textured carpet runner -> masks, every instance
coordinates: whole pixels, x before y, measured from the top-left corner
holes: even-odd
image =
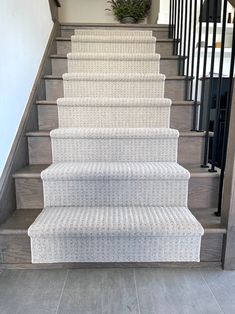
[[[189,172],[177,163],[178,131],[169,128],[171,100],[164,98],[165,76],[159,73],[160,56],[155,53],[156,40],[151,31],[97,30],[75,30],[75,35],[71,37],[73,52],[68,54],[68,73],[63,75],[64,97],[58,100],[59,129],[51,131],[53,164],[41,173],[44,195],[44,209],[28,230],[31,241],[32,263],[83,262],[162,262],[199,261],[203,228],[187,208]]]

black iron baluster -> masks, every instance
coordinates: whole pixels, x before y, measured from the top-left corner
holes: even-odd
[[[188,96],[189,90],[189,78],[188,80],[190,66],[191,54],[191,35],[192,17],[192,0],[190,0],[189,12],[189,16],[188,33],[188,41],[187,58],[186,76],[186,93],[185,98],[186,100],[189,99],[189,94]]]
[[[174,0],[174,15],[173,17],[174,21],[173,25],[174,23],[173,36],[173,55],[175,55],[176,47],[176,32],[177,16],[177,1],[179,0]]]
[[[209,16],[210,0],[207,0],[206,3],[206,20],[205,39],[204,56],[203,69],[202,82],[200,106],[200,111],[199,126],[199,130],[202,130],[202,124],[204,105],[204,98],[206,78],[207,59],[208,47],[209,28]]]
[[[168,34],[168,38],[171,38],[172,30],[172,0],[170,0],[169,7],[169,19]]]
[[[212,96],[214,69],[215,49],[216,36],[217,22],[217,14],[218,0],[215,0],[213,12],[213,30],[212,49],[211,63],[210,72],[209,91],[208,96],[208,104],[206,116],[206,123],[205,138],[204,153],[204,157],[202,167],[208,167],[207,163],[208,163],[209,143],[209,139],[210,135],[209,130],[210,118],[211,100]]]
[[[221,42],[220,58],[219,71],[219,75],[217,88],[216,101],[216,115],[215,119],[214,132],[212,150],[211,167],[210,172],[216,172],[215,167],[215,163],[217,151],[217,145],[219,126],[220,111],[221,105],[221,94],[223,75],[223,66],[224,56],[225,36],[226,27],[227,15],[227,0],[224,0],[223,13],[222,29]]]
[[[196,34],[197,14],[197,0],[195,0],[194,3],[194,15],[193,28],[193,32],[192,49],[192,58],[191,63],[192,61],[191,70],[191,78],[190,95],[190,100],[192,100],[193,83],[192,79],[194,75],[194,63],[195,51],[196,47],[195,46],[196,38]]]
[[[201,51],[201,46],[202,28],[202,16],[203,0],[200,0],[200,6],[199,25],[199,31],[197,47],[197,62],[196,69],[195,88],[195,94],[194,99],[195,103],[194,104],[193,123],[193,130],[198,130],[197,122],[198,104],[198,96],[199,78],[200,63]]]
[[[181,0],[178,0],[177,3],[177,18],[178,16],[177,21],[177,29],[176,44],[175,55],[178,55],[178,51],[179,53],[178,48],[179,42],[180,22],[180,8]]]
[[[222,151],[221,171],[220,180],[219,192],[218,199],[218,210],[215,214],[218,216],[222,215],[221,214],[222,198],[223,192],[224,174],[226,162],[227,152],[228,139],[229,131],[229,126],[231,111],[232,99],[233,95],[234,77],[233,79],[234,73],[235,53],[235,20],[234,18],[233,25],[233,33],[232,48],[230,65],[229,86],[227,101],[226,108],[226,113],[224,131],[224,139]]]
[[[182,57],[183,36],[183,24],[184,26],[183,21],[184,21],[183,14],[184,4],[184,0],[181,0],[180,17],[180,29],[179,40],[180,38],[179,45],[179,53],[178,51],[180,58],[179,67],[178,72],[180,76],[181,74]]]
[[[184,21],[184,39],[183,37],[184,43],[183,47],[182,64],[181,75],[184,75],[185,73],[185,65],[186,49],[186,41],[188,38],[187,33],[189,32],[188,23],[188,2],[189,1],[185,0],[185,4]]]

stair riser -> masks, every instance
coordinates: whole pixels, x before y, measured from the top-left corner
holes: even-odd
[[[193,108],[191,105],[183,106],[174,106],[174,104],[171,108],[170,126],[181,131],[189,131],[192,127],[193,112]],[[58,128],[58,110],[56,105],[38,105],[38,116],[39,130],[43,131],[44,130],[48,131],[53,129]],[[153,125],[143,125],[143,127],[156,127]],[[119,127],[124,126],[124,122],[122,119],[122,124],[119,125]],[[91,127],[95,127],[99,125],[91,125]],[[108,124],[107,127],[111,125]],[[117,122],[117,128],[118,124]],[[94,118],[94,113],[93,116]]]
[[[201,164],[202,160],[204,145],[204,137],[197,137],[199,136],[194,137],[190,136],[191,137],[180,136],[179,140],[178,157],[178,162],[182,164]],[[32,137],[28,137],[29,158],[30,164],[52,164],[52,157],[51,140],[49,136],[45,136],[39,137],[41,136]],[[90,160],[85,160],[88,161]]]
[[[71,51],[75,53],[85,53],[89,52],[100,53],[135,53],[135,52],[147,54],[145,53],[154,53],[156,44],[155,42],[124,42],[120,43],[116,42],[102,42],[98,41],[94,42],[88,41],[84,42],[79,40],[80,41],[75,41],[73,40],[71,44]]]
[[[122,138],[116,139],[75,139],[51,138],[53,162],[80,161],[87,161],[94,162],[98,161],[113,162],[111,161],[123,162],[127,161],[132,162],[160,161],[167,162],[177,162],[178,138],[170,139],[120,139]]]
[[[90,207],[109,206],[169,206],[187,206],[188,188],[188,180],[174,180],[170,179],[160,180],[140,180],[122,179],[118,180],[114,179],[104,180],[97,180],[95,176],[90,178],[85,180],[66,180],[61,181],[57,179],[52,179],[49,181],[43,181],[44,203],[44,207],[69,206],[86,206]]]
[[[32,267],[31,260],[30,238],[28,236],[25,231],[25,234],[19,235],[0,235],[0,263],[5,264],[11,264],[11,266],[17,268],[17,264],[24,264],[24,268],[28,268]],[[224,234],[220,233],[205,233],[202,238],[201,247],[201,254],[200,258],[201,262],[221,262],[222,256],[222,251],[224,236]],[[101,264],[91,263],[93,264],[85,263],[87,264],[76,263],[70,264],[69,267],[77,268],[81,267],[84,268],[88,267],[92,268],[96,267],[100,268],[105,267],[151,267],[156,266],[163,267],[164,263],[158,264],[160,263],[116,263],[107,265],[103,263]],[[46,269],[55,268],[61,268],[68,267],[68,264],[60,264],[56,266],[54,264],[50,264],[42,265],[44,264],[33,265],[33,268],[48,268]],[[174,268],[175,263],[171,263],[166,265],[168,267],[173,265]],[[200,267],[201,263],[198,263],[199,268]],[[21,267],[23,265],[18,265]]]
[[[181,101],[184,100],[185,96],[186,81],[184,80],[166,80],[165,83],[165,98],[169,98],[173,100]],[[64,97],[63,88],[63,81],[58,79],[46,79],[46,94],[47,100],[51,101],[55,101],[59,98]],[[83,93],[87,94],[87,97],[92,97],[91,93],[86,90],[88,89],[83,89]],[[146,89],[146,97],[150,97],[149,93]],[[82,90],[81,86],[83,85],[79,84],[79,86]],[[102,97],[101,94],[100,97]]]
[[[153,36],[157,38],[166,39],[168,38],[168,30],[162,30],[161,29],[152,31],[153,32]],[[63,37],[67,38],[72,36],[73,34],[74,36],[74,29],[61,29],[61,37]],[[96,30],[100,28],[98,27],[93,28]],[[90,29],[92,29],[91,27]],[[100,29],[102,29],[101,27]],[[87,28],[88,30],[88,27]]]
[[[163,56],[172,56],[173,54],[173,43],[171,42],[157,42],[156,45],[156,52]],[[70,52],[71,52],[71,41],[67,40],[61,40],[63,41],[57,40],[57,54],[66,54]],[[89,52],[91,52],[90,50]]]
[[[217,200],[219,183],[219,177],[213,177],[209,178],[205,177],[191,177],[189,183],[189,208],[216,208],[217,204]],[[40,178],[16,178],[15,181],[16,185],[16,189],[17,209],[43,208],[43,195],[42,182]]]
[[[162,73],[166,75],[167,76],[177,76],[178,74],[178,60],[173,60],[165,59],[167,60],[162,59],[160,62],[160,73]],[[52,74],[55,75],[61,75],[68,72],[68,68],[67,59],[57,58],[53,58],[51,59],[52,65]],[[82,71],[79,72],[89,73],[92,71],[88,70],[87,71],[85,66]],[[152,73],[157,73],[153,67],[147,72]],[[97,68],[93,68],[92,72],[97,72],[97,73],[101,70]],[[135,68],[133,68],[133,73],[137,73]],[[118,71],[112,71],[114,73]]]

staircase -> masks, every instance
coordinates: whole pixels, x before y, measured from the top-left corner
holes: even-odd
[[[37,101],[38,119],[38,132],[27,132],[29,165],[14,174],[16,192],[17,210],[0,228],[1,265],[30,265],[32,259],[33,263],[96,262],[158,262],[199,261],[204,262],[213,264],[221,262],[222,244],[225,231],[217,218],[213,216],[219,180],[219,173],[210,173],[200,167],[203,153],[204,133],[190,131],[192,126],[193,102],[184,100],[186,85],[185,77],[177,76],[179,58],[172,55],[172,40],[167,39],[167,28],[155,26],[145,32],[144,40],[140,29],[128,30],[133,36],[127,45],[123,30],[114,36],[120,37],[118,48],[123,58],[114,56],[117,46],[115,37],[110,44],[105,45],[107,33],[112,34],[114,27],[102,27],[91,35],[85,35],[91,27],[79,28],[71,46],[71,38],[77,25],[61,25],[61,36],[56,41],[58,54],[51,55],[52,75],[45,75],[46,99]],[[200,247],[201,227],[191,213],[201,222],[205,232]],[[29,230],[32,245],[26,232],[33,222]],[[153,54],[155,47],[158,54]],[[177,150],[178,161],[183,167],[177,164]]]

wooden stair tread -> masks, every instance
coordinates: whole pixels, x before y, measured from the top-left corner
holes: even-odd
[[[52,59],[67,59],[67,55],[65,54],[53,54],[49,57]],[[161,59],[159,60],[179,60],[180,58],[180,56],[161,56]]]
[[[172,101],[172,106],[190,106],[194,105],[194,101],[185,101],[181,100],[183,101]],[[39,105],[57,105],[57,102],[55,101],[43,100],[40,100],[36,101],[36,104]]]
[[[12,214],[4,223],[0,225],[0,235],[19,234],[23,234],[27,233],[27,230],[29,227],[40,213],[41,209],[20,209],[16,210],[12,213]]]
[[[173,39],[163,38],[157,38],[156,41],[156,43],[160,42],[164,42],[169,43],[167,42],[173,43],[174,41]],[[65,41],[70,42],[71,40],[71,38],[69,37],[58,37],[57,36],[56,41]]]
[[[40,178],[40,174],[43,170],[49,166],[49,165],[42,164],[44,165],[36,164],[38,165],[29,165],[19,170],[13,174],[13,178]],[[219,177],[220,175],[220,171],[218,168],[218,171],[214,173],[209,173],[207,168],[201,168],[198,164],[196,165],[184,165],[186,164],[182,165],[190,172],[192,178],[193,177],[210,177],[208,178],[215,177]]]
[[[169,76],[165,78],[167,79],[165,80],[191,80],[194,78],[192,77],[188,77],[188,78],[185,76]],[[49,80],[62,80],[62,76],[60,75],[46,75],[42,78]]]
[[[205,137],[205,132],[188,131],[180,131],[180,136],[183,137]],[[50,136],[50,131],[35,131],[31,132],[27,132],[26,135],[26,136],[31,137],[46,137]],[[210,136],[212,136],[212,133],[210,133]]]
[[[2,224],[0,226],[0,235],[26,234],[29,227],[40,213],[42,209],[19,209],[14,211],[10,217]],[[222,234],[226,233],[226,229],[224,227],[220,222],[220,219],[213,214],[216,209],[207,208],[209,209],[192,209],[191,211],[200,222],[205,229],[205,233],[222,233]]]
[[[103,27],[108,28],[106,27],[117,28],[125,28],[130,29],[128,28],[138,29],[142,29],[140,28],[146,29],[150,28],[157,29],[163,29],[168,30],[168,25],[166,24],[127,24],[129,25],[114,23],[75,23],[71,22],[65,23],[64,22],[59,24],[61,28],[65,27],[67,29],[72,29],[78,27]]]

